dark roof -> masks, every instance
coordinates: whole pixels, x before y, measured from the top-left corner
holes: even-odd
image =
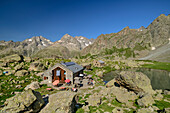
[[[83,67],[73,62],[68,62],[64,63],[61,63],[61,64],[70,70],[74,73],[76,73],[84,69],[83,68]]]
[[[75,65],[75,63],[73,62],[67,62],[65,63],[61,63],[61,64],[66,66]]]

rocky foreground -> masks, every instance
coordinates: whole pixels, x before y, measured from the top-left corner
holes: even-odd
[[[1,112],[13,113],[20,112],[31,112],[50,113],[54,113],[52,112],[59,113],[94,113],[120,113],[127,112],[148,113],[161,112],[170,113],[170,101],[169,94],[170,96],[170,91],[164,90],[166,91],[158,90],[153,91],[149,78],[141,72],[122,71],[116,78],[108,82],[106,85],[98,84],[98,81],[94,78],[96,80],[96,84],[93,88],[89,89],[79,89],[78,92],[64,91],[59,91],[56,93],[50,95],[42,96],[37,92],[31,89],[36,88],[38,83],[34,83],[30,88],[25,88],[25,91],[10,98],[6,100],[5,105]]]

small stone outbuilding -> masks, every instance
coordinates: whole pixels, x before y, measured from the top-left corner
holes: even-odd
[[[58,63],[52,67],[48,69],[48,70],[44,72],[43,77],[43,83],[48,84],[54,82],[55,80],[59,80],[61,84],[62,83],[65,83],[65,80],[68,79],[74,84],[74,79],[75,77],[79,77],[80,74],[83,74],[83,67],[73,62],[67,62],[65,63]]]
[[[103,67],[105,64],[105,62],[101,60],[96,61],[98,60],[94,60],[93,62],[93,66],[96,67]]]

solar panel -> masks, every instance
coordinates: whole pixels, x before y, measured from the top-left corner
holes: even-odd
[[[67,63],[62,63],[67,66],[74,65],[76,64],[73,62],[65,62]]]

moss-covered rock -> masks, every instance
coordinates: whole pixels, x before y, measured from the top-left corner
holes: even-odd
[[[119,76],[118,76],[115,78],[117,83],[121,86],[125,87],[127,89],[135,92],[136,93],[142,92],[144,93],[155,94],[155,92],[152,88],[150,80],[146,75],[141,72],[127,71],[124,71],[120,72]]]
[[[49,104],[48,104],[39,112],[42,113],[55,113],[53,112],[58,113],[73,113],[75,110],[75,106],[77,102],[76,99],[77,101],[77,97],[76,93],[73,92],[63,91],[61,92],[60,92],[53,94],[49,96]]]
[[[2,110],[2,111],[11,113],[22,112],[30,111],[31,112],[38,112],[44,103],[44,101],[41,96],[39,92],[36,92],[30,89],[26,91],[16,95],[15,96],[8,99],[7,99],[5,103],[6,105]]]

